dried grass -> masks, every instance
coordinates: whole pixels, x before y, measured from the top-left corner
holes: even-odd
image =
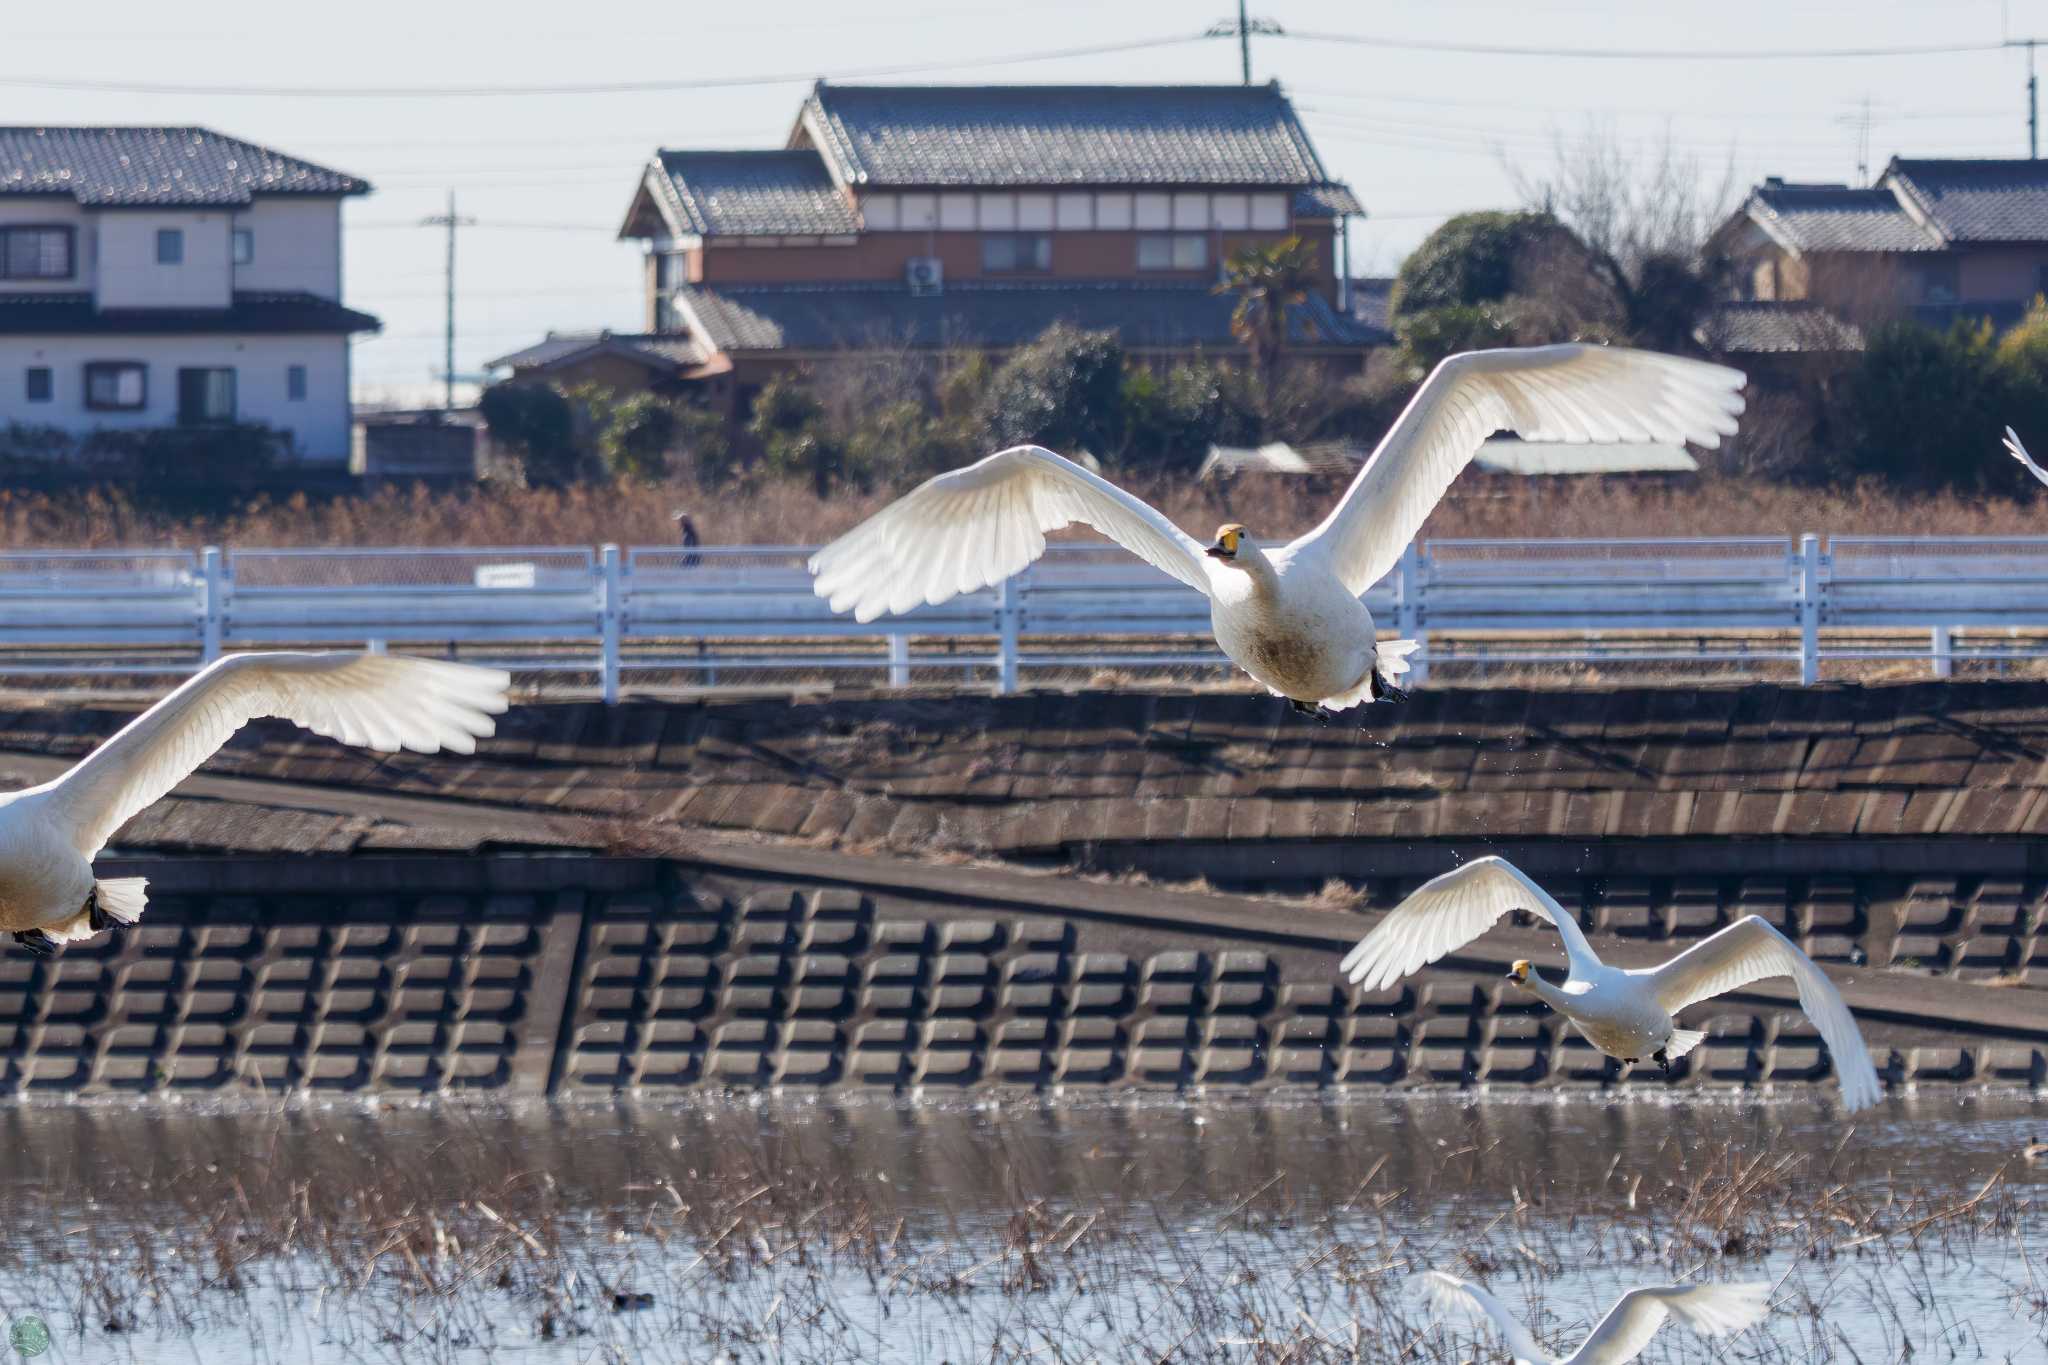
[[[0,490],[0,536],[10,548],[102,548],[177,545],[298,546],[663,544],[674,540],[671,512],[687,506],[712,544],[811,544],[852,527],[902,489],[842,493],[822,501],[800,482],[770,481],[741,490],[707,489],[685,482],[577,486],[559,490],[492,487],[435,492],[421,487],[392,487],[354,497],[260,500],[206,517],[171,515],[112,489],[62,495]],[[2018,500],[1891,494],[1872,484],[1848,489],[1805,488],[1729,476],[1672,484],[1593,479],[1532,483],[1466,476],[1433,514],[1424,534],[1434,537],[1572,537],[1791,534],[1806,532],[1938,535],[2035,534],[2045,525],[2038,502],[2017,488]],[[1227,489],[1182,478],[1135,480],[1131,486],[1198,534],[1225,520],[1243,521],[1264,537],[1292,535],[1316,523],[1342,486],[1333,480],[1250,477]]]

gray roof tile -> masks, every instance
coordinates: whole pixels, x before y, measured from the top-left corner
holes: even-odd
[[[1014,346],[1026,343],[1057,322],[1117,332],[1126,347],[1146,349],[1209,346],[1225,352],[1239,348],[1228,326],[1234,300],[1200,284],[1133,285],[1126,283],[995,284],[976,282],[948,285],[940,295],[914,295],[898,284],[758,285],[679,288],[676,301],[701,323],[709,342],[720,350],[828,350],[888,340],[924,347],[955,345]],[[1340,315],[1320,294],[1293,316],[1295,344],[1359,347],[1384,342],[1385,334]]]
[[[1880,180],[1914,201],[1951,243],[2048,242],[2048,161],[2018,159],[1929,160],[1894,159]]]
[[[0,127],[0,195],[66,195],[87,206],[231,206],[247,204],[253,194],[357,195],[367,193],[370,185],[360,179],[199,127],[20,127]]]
[[[856,233],[858,224],[852,205],[834,183],[822,158],[814,149],[761,151],[662,151],[649,173],[665,203],[686,229],[700,235],[835,235]]]
[[[205,308],[175,306],[134,309],[99,309],[89,292],[0,294],[0,335],[51,334],[153,335],[194,333],[343,334],[378,330],[382,324],[374,317],[308,293],[275,291],[236,291],[231,307]]]
[[[921,186],[1082,185],[1235,185],[1289,187],[1327,186],[1331,183],[1290,103],[1275,83],[1261,86],[843,86],[819,82],[804,106],[804,120],[848,183]]]
[[[1860,329],[1810,302],[1745,301],[1717,303],[1697,330],[1698,340],[1710,351],[1724,355],[1812,353],[1832,353],[1863,350],[1865,340]]]
[[[1840,185],[1789,185],[1768,183],[1754,191],[1747,209],[1750,215],[1799,252],[1909,252],[1942,250],[1942,241],[1913,218],[1888,189],[1861,189]]]
[[[631,334],[604,332],[551,333],[539,343],[486,362],[488,368],[510,367],[516,369],[544,368],[584,354],[604,352],[640,360],[652,367],[693,365],[704,358],[698,345],[689,336],[678,334]]]

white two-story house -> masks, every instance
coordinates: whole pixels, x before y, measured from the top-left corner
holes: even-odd
[[[349,337],[379,327],[377,319],[342,306],[342,202],[370,188],[357,178],[197,127],[0,127],[0,424],[55,427],[81,437],[100,429],[259,422],[289,433],[292,457],[306,463],[345,464],[351,443]]]

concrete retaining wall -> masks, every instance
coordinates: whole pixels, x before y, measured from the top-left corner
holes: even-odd
[[[1337,957],[1370,921],[1360,915],[993,871],[913,865],[766,847],[683,861],[588,857],[200,859],[129,865],[153,877],[153,908],[142,926],[38,961],[10,951],[0,965],[0,1092],[37,1094],[489,1091],[509,1095],[680,1091],[703,1086],[1105,1086],[1658,1087],[1652,1074],[1619,1082],[1615,1068],[1500,977],[1512,956],[1556,960],[1555,935],[1508,927],[1392,992],[1362,995],[1336,979]],[[2048,1081],[2048,1029],[2035,992],[1835,967],[1889,1080],[2039,1086]],[[1786,992],[1767,987],[1687,1017],[1712,1036],[1680,1069],[1679,1087],[1831,1084],[1825,1053]],[[1593,916],[1601,950],[1625,965],[1670,951],[1654,942],[1710,932],[1723,910],[1697,905],[1679,917]],[[1811,941],[1839,927],[1816,909],[1800,930]]]

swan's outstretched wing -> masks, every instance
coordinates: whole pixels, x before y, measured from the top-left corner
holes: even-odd
[[[1202,546],[1147,503],[1041,446],[1019,446],[994,454],[972,465],[934,477],[821,550],[809,562],[815,589],[837,611],[851,610],[862,623],[998,583],[1025,568],[1045,551],[1045,533],[1078,522],[1089,525],[1156,567],[1206,594],[1209,589]]]
[[[2012,428],[2008,426],[2005,430],[2005,449],[2029,471],[2035,478],[2043,483],[2048,485],[2048,471],[2031,458],[2023,443]]]
[[[1881,1086],[1856,1022],[1835,986],[1798,947],[1760,916],[1750,915],[1711,936],[1646,974],[1664,1010],[1674,1015],[1688,1005],[1738,989],[1758,980],[1785,975],[1794,981],[1802,1008],[1825,1040],[1840,1079],[1845,1107],[1852,1113],[1878,1101]]]
[[[1716,1337],[1738,1332],[1761,1321],[1768,1312],[1769,1282],[1646,1287],[1628,1291],[1612,1308],[1576,1352],[1568,1358],[1568,1365],[1623,1365],[1641,1355],[1668,1316],[1677,1318],[1701,1336]]]
[[[1737,429],[1744,374],[1719,365],[1649,352],[1574,343],[1458,354],[1441,361],[1402,413],[1336,507],[1319,525],[1288,547],[1296,556],[1319,555],[1352,591],[1362,593],[1394,566],[1453,480],[1489,436],[1505,429],[1533,441],[1571,442],[1643,440],[1692,442],[1710,448]]]
[[[1479,937],[1510,910],[1527,910],[1557,926],[1575,975],[1582,975],[1600,963],[1573,916],[1516,867],[1499,856],[1486,856],[1434,878],[1401,902],[1342,960],[1340,971],[1369,990],[1380,990]]]
[[[1443,1272],[1429,1271],[1415,1277],[1414,1284],[1438,1316],[1493,1322],[1517,1362],[1527,1362],[1531,1365],[1551,1365],[1553,1358],[1543,1350],[1525,1325],[1513,1316],[1499,1300],[1483,1287]]]
[[[276,652],[230,655],[208,666],[131,722],[63,776],[27,794],[85,856],[94,856],[121,825],[160,798],[208,759],[243,724],[256,717],[280,716],[323,736],[381,751],[473,752],[476,739],[494,733],[493,717],[507,709],[508,673],[450,662],[371,654]]]

